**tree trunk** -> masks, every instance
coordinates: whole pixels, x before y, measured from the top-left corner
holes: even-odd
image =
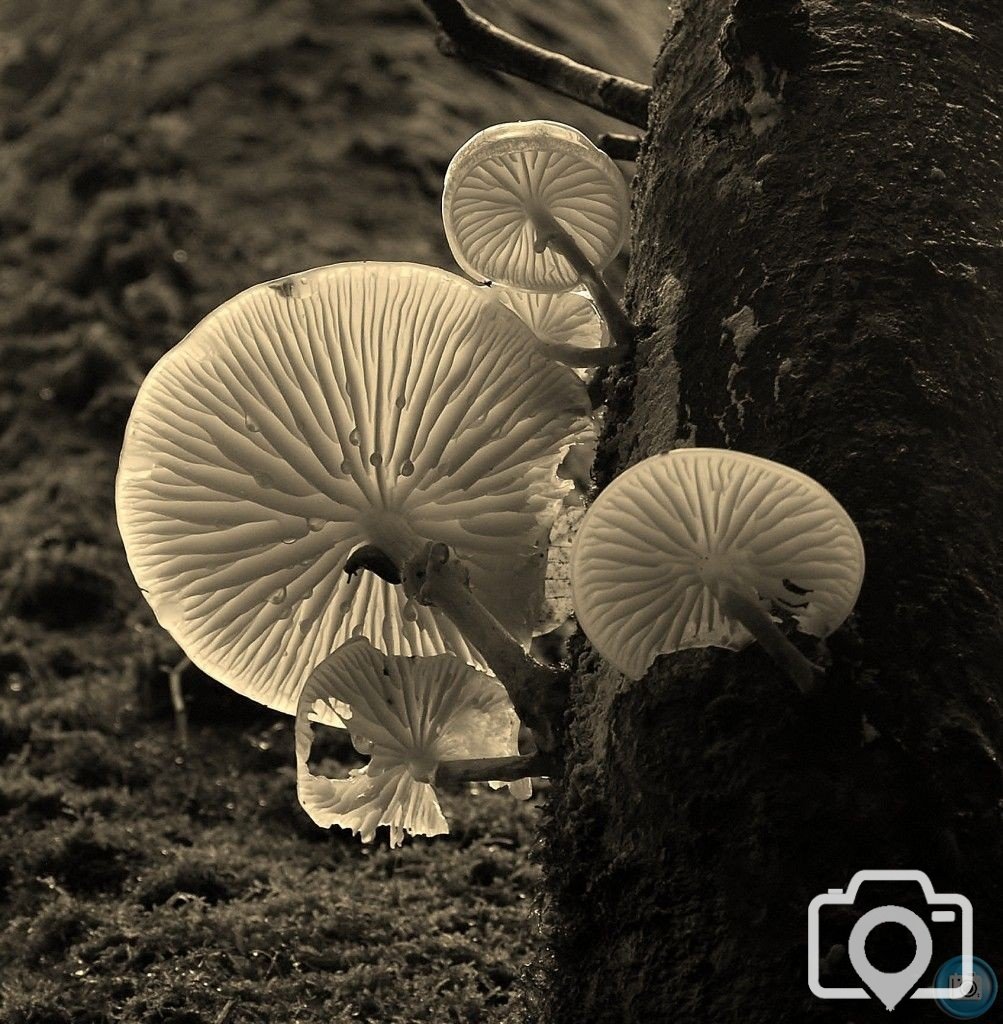
[[[1003,683],[1003,349],[996,327],[1003,300],[998,243],[1003,190],[998,99],[1003,89],[998,5],[982,2],[683,0],[655,69],[650,135],[637,169],[631,299],[646,334],[633,370],[609,386],[610,424],[595,467],[600,487],[640,458],[686,443],[757,453],[804,471],[828,487],[856,520],[869,565],[857,612],[845,626],[808,655],[827,666],[821,694],[803,700],[759,649],[692,651],[660,659],[642,682],[630,684],[581,644],[566,772],[554,788],[546,839],[549,916],[555,927],[548,1019],[554,1023],[890,1020],[877,1001],[822,1001],[807,985],[807,908],[812,896],[846,884],[862,868],[926,870],[938,891],[966,893],[974,905],[975,953],[1003,970]],[[846,971],[845,934],[823,933],[824,970]],[[910,1002],[891,1020],[947,1020],[932,1002]]]

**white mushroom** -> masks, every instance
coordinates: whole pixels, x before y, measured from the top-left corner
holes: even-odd
[[[474,279],[537,292],[563,292],[583,283],[589,290],[610,327],[621,359],[630,348],[634,332],[618,302],[612,297],[600,274],[621,249],[629,233],[629,197],[623,176],[613,161],[575,128],[549,121],[529,121],[495,125],[475,135],[456,153],[446,172],[442,208],[446,237],[458,265]]]
[[[433,786],[441,764],[496,759],[520,764],[528,759],[518,759],[519,720],[501,683],[448,655],[417,658],[384,655],[362,639],[350,641],[315,668],[303,688],[298,704],[296,723],[297,786],[300,802],[315,823],[322,827],[339,826],[360,834],[364,843],[373,840],[377,827],[390,826],[390,846],[400,846],[405,833],[431,836],[449,832]],[[309,763],[314,723],[335,724],[343,720],[357,750],[371,758],[364,768],[353,770],[346,778],[332,778],[312,773]],[[523,780],[518,795],[529,796],[528,780]]]
[[[209,315],[153,368],[140,390],[126,433],[116,490],[118,519],[131,568],[159,620],[197,666],[234,689],[289,714],[309,670],[349,637],[364,635],[389,652],[424,656],[450,651],[477,664],[475,653],[443,613],[407,600],[402,591],[367,573],[349,580],[342,570],[353,549],[370,543],[402,562],[428,540],[446,542],[465,562],[483,605],[516,636],[527,642],[544,568],[537,550],[570,484],[554,474],[568,448],[591,437],[588,397],[575,374],[539,355],[535,338],[515,316],[471,282],[439,270],[408,264],[353,263],[323,268],[248,289]]]
[[[577,366],[583,363],[586,367],[595,365],[597,354],[594,350],[605,347],[609,342],[609,332],[594,303],[586,291],[573,291],[558,293],[533,292],[493,285],[491,291],[499,301],[518,315],[539,340],[542,352],[566,365]],[[583,376],[586,371],[581,369],[578,375]]]
[[[578,622],[596,648],[629,678],[640,678],[658,655],[688,648],[714,646],[738,650],[757,638],[804,690],[812,687],[813,668],[778,630],[769,612],[784,610],[803,633],[821,637],[833,632],[851,612],[862,584],[864,549],[854,523],[829,492],[804,474],[766,459],[727,450],[691,448],[645,459],[616,478],[591,505],[578,531],[572,555],[572,590]]]

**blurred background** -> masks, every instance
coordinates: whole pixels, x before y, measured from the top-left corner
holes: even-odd
[[[626,128],[524,83],[470,70],[440,55],[418,0],[52,0],[5,0],[0,7],[0,928],[0,1021],[15,1024],[481,1021],[520,1020],[523,966],[542,949],[531,847],[542,795],[525,805],[475,785],[445,796],[451,835],[393,850],[315,828],[296,805],[291,723],[188,669],[183,678],[191,731],[187,750],[178,746],[165,672],[182,654],[156,624],[128,571],[114,522],[113,483],[120,438],[139,382],[156,359],[214,306],[256,282],[326,263],[363,259],[418,261],[452,269],[437,206],[449,156],[475,131],[498,121],[543,117],[567,121],[589,133]],[[657,0],[524,0],[507,4],[474,1],[475,9],[525,37],[611,71],[646,81],[666,19]],[[350,748],[333,746],[328,756],[353,764]]]

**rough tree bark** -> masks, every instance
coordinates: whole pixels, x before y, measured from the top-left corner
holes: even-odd
[[[570,727],[568,768],[555,787],[546,839],[549,918],[556,925],[548,1019],[563,1024],[615,1021],[800,1022],[891,1020],[878,1003],[821,1002],[809,993],[806,978],[808,900],[866,867],[925,869],[939,890],[967,893],[975,907],[976,954],[1003,969],[1003,542],[1003,352],[995,319],[1003,305],[998,239],[1003,191],[998,97],[1003,93],[1003,52],[998,6],[987,1],[682,0],[655,70],[650,130],[636,176],[631,305],[646,335],[633,367],[609,384],[611,420],[596,466],[600,487],[631,462],[681,443],[730,447],[786,462],[818,479],[840,499],[860,527],[869,561],[856,616],[812,655],[827,662],[826,682],[815,700],[800,700],[760,650],[689,652],[659,661],[641,683],[628,684],[582,644]],[[896,1020],[945,1020],[932,1002],[900,1005]],[[842,951],[834,938],[822,952],[837,971]]]

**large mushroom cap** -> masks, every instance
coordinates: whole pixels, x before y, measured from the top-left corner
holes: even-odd
[[[390,826],[391,846],[399,846],[405,832],[432,836],[449,832],[431,782],[441,761],[518,755],[519,720],[501,683],[449,655],[421,658],[384,655],[362,639],[347,642],[314,669],[302,690],[297,708],[296,735],[298,794],[303,807],[319,827],[339,826],[359,833],[364,842],[372,841],[378,826]],[[314,723],[339,725],[344,722],[358,751],[370,755],[368,764],[342,780],[312,773],[309,763]]]
[[[567,448],[591,436],[587,395],[574,373],[539,356],[536,339],[517,318],[475,285],[447,272],[409,264],[354,263],[323,268],[248,289],[210,314],[154,367],[141,388],[126,432],[116,489],[118,520],[131,568],[159,620],[196,664],[237,691],[290,714],[309,670],[349,637],[364,635],[389,652],[425,656],[447,651],[477,661],[456,629],[438,611],[406,602],[402,591],[365,572],[351,581],[342,570],[348,555],[361,544],[376,544],[401,561],[428,540],[445,542],[467,563],[480,600],[515,634],[528,640],[545,567],[538,548],[569,484],[555,476]]]
[[[569,233],[598,271],[605,267],[622,248],[629,230],[629,197],[623,177],[615,163],[574,128],[547,120],[497,124],[475,135],[456,153],[447,170],[443,196],[443,218],[447,240],[459,266],[473,278],[534,291],[561,292],[574,287],[579,277],[565,258],[548,247],[542,252],[535,252],[537,230],[533,220],[533,210],[544,210]]]
[[[839,627],[854,606],[863,578],[864,554],[860,536],[846,512],[823,487],[802,473],[763,458],[727,450],[691,448],[648,458],[618,476],[589,508],[578,532],[572,554],[572,588],[578,622],[602,655],[631,678],[640,678],[658,655],[692,647],[716,646],[739,650],[753,639],[745,628],[722,613],[716,596],[725,585],[787,608],[805,633],[824,637]]]

